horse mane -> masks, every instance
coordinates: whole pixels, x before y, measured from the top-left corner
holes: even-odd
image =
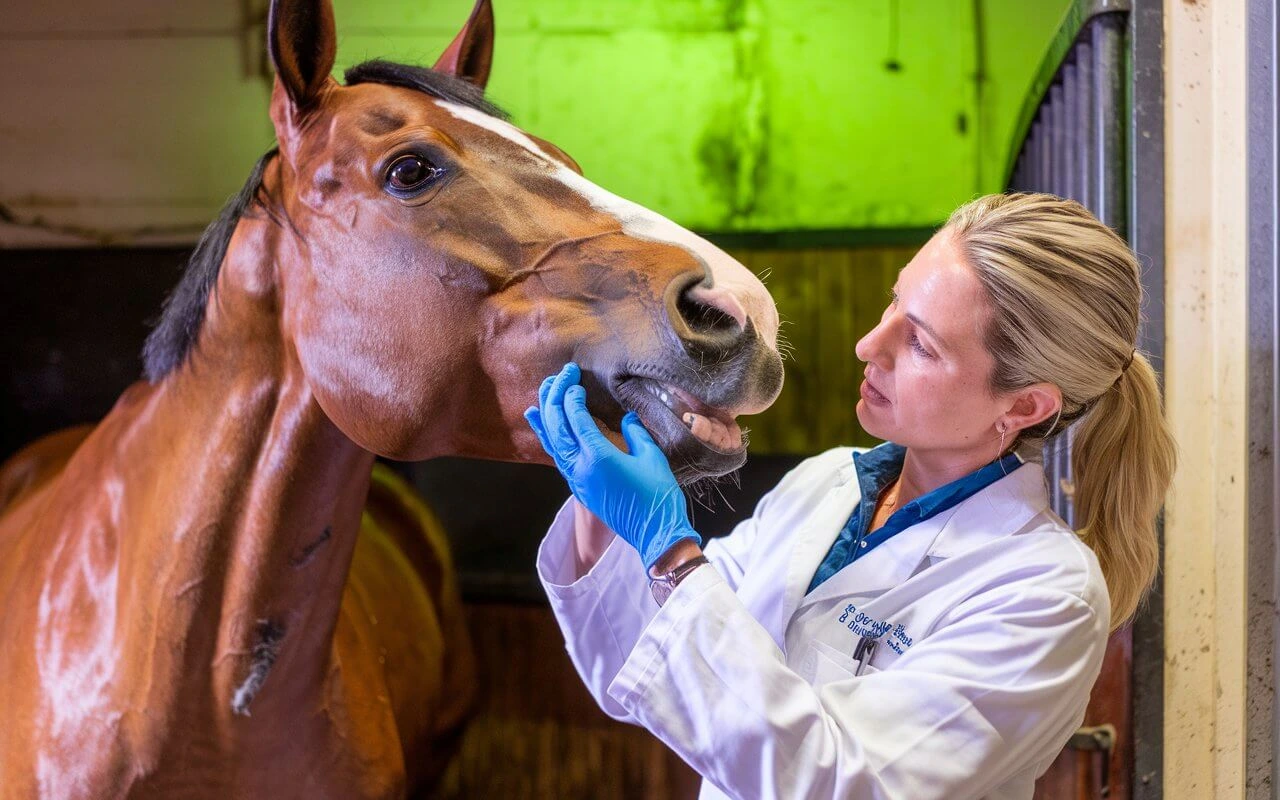
[[[260,199],[263,175],[269,162],[279,150],[273,147],[258,160],[244,186],[227,201],[216,219],[206,227],[189,259],[181,279],[165,300],[160,315],[143,348],[144,375],[152,383],[157,383],[184,362],[196,340],[203,322],[209,296],[215,284],[233,233],[244,213]],[[505,120],[509,115],[484,97],[483,88],[462,79],[428,69],[376,59],[349,68],[344,74],[345,84],[378,83],[417,90],[437,99],[466,106]]]
[[[158,322],[147,338],[143,350],[144,374],[151,383],[156,383],[183,362],[195,342],[203,322],[210,292],[215,284],[232,235],[243,214],[256,199],[262,188],[262,177],[268,163],[277,153],[277,148],[272,148],[258,160],[244,186],[226,202],[218,217],[205,228],[189,260],[181,279],[165,300]]]
[[[509,120],[509,114],[485,98],[484,88],[457,77],[425,68],[376,59],[361,63],[346,70],[343,77],[348,86],[364,83],[378,83],[417,90],[437,99],[473,108],[500,119]]]

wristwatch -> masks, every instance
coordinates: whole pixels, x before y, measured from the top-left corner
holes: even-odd
[[[653,596],[658,605],[662,606],[682,580],[699,567],[710,562],[704,555],[699,555],[680,564],[668,572],[656,576],[650,573],[650,588]]]

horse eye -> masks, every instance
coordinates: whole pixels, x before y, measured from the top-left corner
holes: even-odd
[[[421,189],[440,174],[441,170],[418,155],[409,155],[398,159],[388,168],[386,181],[389,187],[399,193],[411,192]]]

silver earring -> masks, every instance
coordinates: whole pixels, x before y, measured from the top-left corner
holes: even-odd
[[[1006,429],[1004,425],[999,425],[998,428],[1001,437],[1000,446],[1000,454],[1004,454],[1005,444]]]

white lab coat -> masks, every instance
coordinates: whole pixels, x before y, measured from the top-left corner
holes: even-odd
[[[805,595],[806,587],[860,497],[850,448],[838,448],[807,460],[785,476],[732,534],[705,547],[715,569],[703,567],[690,574],[660,609],[651,597],[643,565],[634,549],[617,539],[585,575],[574,574],[572,499],[556,518],[540,548],[537,566],[577,671],[606,714],[651,730],[705,778],[700,798],[715,798],[948,798],[1025,798],[1080,723],[1104,653],[1109,627],[1109,600],[1095,556],[1048,506],[1043,468],[1029,462],[956,506],[900,532]],[[863,674],[855,676],[854,650],[860,635],[878,635],[878,645]]]

